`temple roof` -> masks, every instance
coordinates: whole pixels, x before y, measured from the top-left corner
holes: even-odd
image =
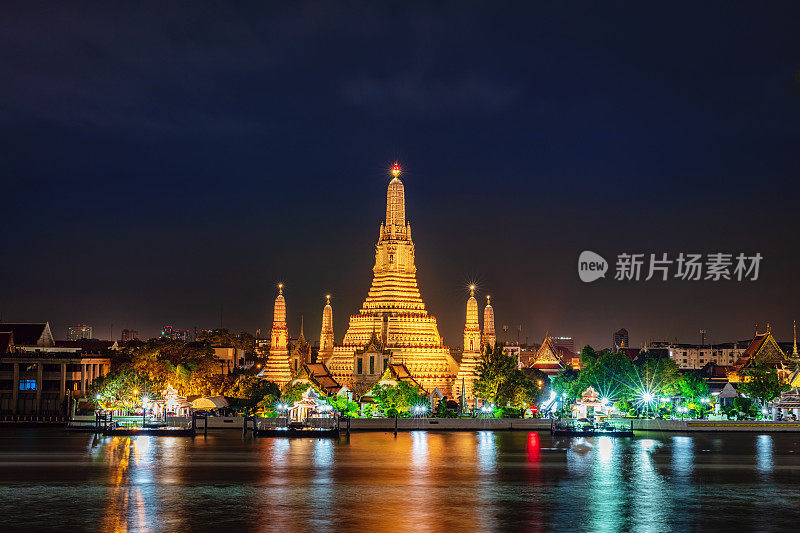
[[[9,332],[13,333],[14,344],[17,346],[54,346],[54,342],[49,323],[0,323],[0,332],[4,333]]]
[[[741,355],[733,366],[733,371],[738,373],[748,367],[755,360],[772,367],[782,367],[786,360],[786,356],[777,343],[769,330],[761,334],[756,334],[745,351]]]
[[[14,349],[14,341],[13,332],[0,332],[0,353],[11,353]]]

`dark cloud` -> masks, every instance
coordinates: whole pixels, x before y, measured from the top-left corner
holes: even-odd
[[[539,338],[546,330],[602,345],[623,325],[637,342],[657,337],[693,339],[701,326],[723,341],[749,334],[753,322],[770,322],[784,337],[793,316],[800,256],[794,246],[800,128],[798,6],[790,3],[676,5],[514,2],[501,6],[461,1],[434,5],[383,2],[258,4],[181,3],[91,4],[8,2],[0,6],[0,158],[6,200],[0,238],[14,249],[0,269],[7,286],[0,300],[4,319],[52,321],[61,335],[69,322],[93,322],[101,332],[128,325],[153,335],[162,324],[216,326],[222,305],[227,326],[252,330],[267,327],[275,282],[285,280],[292,328],[302,312],[313,331],[325,292],[333,292],[337,339],[367,292],[374,241],[382,215],[387,164],[398,158],[404,163],[409,216],[414,225],[421,288],[448,344],[460,343],[466,281],[474,278],[495,297],[499,324],[524,324],[524,337]],[[723,248],[764,254],[763,279],[756,284],[580,284],[574,271],[576,255],[586,248],[610,255],[620,251],[718,251]]]

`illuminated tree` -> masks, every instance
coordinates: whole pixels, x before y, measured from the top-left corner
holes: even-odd
[[[377,408],[386,415],[390,417],[390,411],[394,410],[400,413],[408,412],[410,408],[416,405],[423,405],[429,408],[429,398],[418,388],[413,386],[405,381],[401,381],[396,385],[383,385],[377,384],[370,391]]]
[[[746,368],[743,373],[744,380],[738,386],[739,392],[756,401],[763,406],[768,402],[778,397],[783,392],[789,390],[789,386],[780,377],[776,369],[767,366],[760,361],[756,361]]]

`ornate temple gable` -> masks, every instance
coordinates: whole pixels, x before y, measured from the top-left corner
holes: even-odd
[[[325,392],[326,396],[336,394],[341,390],[342,386],[335,380],[326,366],[322,363],[310,363],[304,365],[297,373],[296,377],[288,384],[291,386],[302,383],[307,383],[313,385],[320,390]]]
[[[356,353],[362,354],[366,353],[385,354],[389,354],[392,352],[385,350],[382,341],[378,338],[377,334],[373,331],[372,335],[369,341],[362,350],[356,350]]]
[[[758,361],[769,366],[781,368],[787,360],[786,356],[775,340],[769,328],[765,333],[756,334],[750,344],[737,361],[733,369],[734,372],[740,373],[754,362]]]
[[[563,366],[564,363],[560,355],[560,351],[556,348],[549,336],[546,336],[541,346],[537,351],[534,359],[533,366],[544,364],[557,364]]]

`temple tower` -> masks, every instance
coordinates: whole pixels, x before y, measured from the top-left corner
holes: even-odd
[[[261,375],[268,380],[274,382],[282,387],[291,381],[291,373],[288,349],[288,331],[286,323],[286,305],[284,297],[282,294],[282,284],[278,284],[279,294],[275,299],[274,306],[273,322],[270,339],[270,349],[265,368]]]
[[[493,351],[496,341],[494,314],[490,301],[490,296],[487,294],[487,303],[484,309],[484,321],[483,344],[490,346]]]
[[[332,308],[330,302],[330,294],[326,295],[327,302],[323,309],[322,318],[322,324],[320,336],[320,340],[319,355],[324,363],[333,353],[334,339],[332,316]]]
[[[371,342],[374,335],[382,351],[389,351],[391,362],[404,363],[414,379],[429,391],[436,388],[449,395],[458,368],[439,334],[435,317],[429,316],[417,285],[414,244],[411,238],[411,225],[405,219],[404,185],[399,177],[401,170],[396,162],[391,169],[392,178],[387,187],[386,208],[386,219],[380,226],[379,237],[375,247],[375,260],[372,285],[359,312],[351,316],[348,329],[341,345],[334,348],[334,354],[328,365],[336,380],[354,390],[366,390],[379,379],[389,361],[364,350]]]
[[[466,307],[466,319],[464,333],[464,347],[458,373],[454,385],[455,396],[463,396],[464,405],[470,405],[474,404],[473,386],[477,377],[475,373],[481,357],[481,337],[478,319],[479,314],[477,302],[474,296],[474,284],[470,289],[470,295]]]

